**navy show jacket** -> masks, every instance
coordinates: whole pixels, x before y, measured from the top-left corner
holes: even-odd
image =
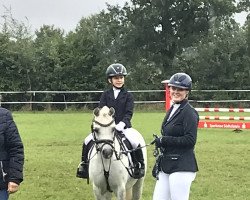
[[[188,100],[184,100],[179,107],[171,117],[169,120],[167,120],[170,114],[171,110],[167,113],[163,121],[161,130],[162,136],[161,143],[162,141],[162,146],[163,158],[160,164],[161,169],[166,173],[170,174],[174,172],[183,171],[187,171],[194,172],[198,171],[198,167],[197,162],[195,156],[194,150],[197,138],[197,133],[199,118],[198,112],[189,104]]]
[[[115,100],[113,88],[110,89],[105,91],[104,91],[101,96],[99,106],[101,109],[103,106],[112,107],[115,109],[115,123],[117,124],[121,121],[125,123],[126,124],[125,128],[132,128],[131,119],[133,115],[134,104],[133,95],[124,88],[121,88],[121,90],[119,93],[119,94]]]

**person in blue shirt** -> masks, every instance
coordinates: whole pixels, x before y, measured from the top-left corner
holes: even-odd
[[[145,174],[145,168],[143,154],[141,148],[136,149],[137,147],[140,147],[137,137],[133,132],[131,121],[133,115],[134,103],[133,95],[125,89],[124,85],[127,72],[126,68],[122,64],[118,63],[114,63],[109,66],[106,71],[106,75],[109,83],[112,87],[108,90],[103,92],[100,99],[99,107],[101,108],[105,106],[109,107],[113,107],[115,110],[115,119],[116,127],[115,127],[118,132],[122,132],[129,141],[133,149],[137,150],[132,153],[131,156],[135,167],[134,170],[133,177],[137,179],[142,178]],[[88,155],[89,151],[93,144],[93,137],[90,133],[85,139],[83,144],[82,153],[82,160],[78,167],[76,176],[80,178],[89,178],[88,169]]]

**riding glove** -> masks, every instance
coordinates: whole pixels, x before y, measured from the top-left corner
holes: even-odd
[[[126,125],[124,122],[120,121],[115,127],[116,130],[119,131],[124,131],[124,129]]]

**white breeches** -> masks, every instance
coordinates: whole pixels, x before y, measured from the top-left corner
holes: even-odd
[[[128,129],[124,129],[123,134],[124,132],[125,137],[128,139],[131,144],[133,148],[134,149],[138,147],[140,143],[139,144],[139,140],[136,133],[135,132],[134,133],[135,129],[129,128]]]
[[[190,191],[191,185],[194,180],[196,176],[196,172],[176,172],[171,174],[167,174],[161,171],[159,173],[159,178],[156,182],[156,183],[153,195],[153,200],[188,200]]]
[[[128,129],[124,129],[123,133],[125,136],[130,142],[133,148],[137,148],[140,143],[139,144],[139,139],[137,138],[137,134],[133,131],[135,131],[135,129],[129,128]],[[86,146],[92,139],[93,141],[93,137],[91,132],[85,139],[84,142]]]
[[[86,145],[92,140],[93,140],[93,136],[91,132],[85,139],[84,142],[85,146]]]

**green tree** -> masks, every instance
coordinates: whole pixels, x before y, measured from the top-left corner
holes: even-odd
[[[247,49],[248,55],[250,55],[250,13],[247,17],[246,26],[245,24],[246,28],[246,33],[247,43],[247,47],[248,51]]]
[[[64,57],[65,57],[63,65],[63,76],[62,80],[65,86],[65,89],[84,90],[91,90],[96,88],[96,84],[99,80],[99,73],[98,64],[100,61],[100,57],[99,46],[97,41],[97,37],[95,29],[95,24],[92,20],[87,18],[83,18],[80,22],[75,32],[72,32],[67,35],[66,40],[65,52]]]
[[[40,29],[35,32],[35,39],[33,43],[33,46],[35,58],[33,62],[35,66],[35,71],[34,76],[32,80],[33,85],[32,90],[50,91],[61,90],[62,87],[60,74],[62,67],[62,54],[64,50],[64,33],[61,29],[55,28],[52,26],[43,25]],[[64,101],[62,95],[59,100],[57,97],[61,95],[47,93],[45,94],[37,94],[33,97],[36,101]],[[45,105],[38,105],[37,109],[43,109]],[[51,109],[51,104],[46,104],[46,109]]]
[[[123,9],[126,11],[126,15],[130,31],[128,32],[125,40],[127,48],[127,57],[133,57],[134,50],[139,49],[140,55],[149,61],[155,62],[158,67],[164,71],[164,73],[172,74],[175,70],[172,64],[174,57],[182,52],[186,48],[192,46],[194,43],[200,41],[208,33],[210,22],[214,17],[221,16],[231,16],[234,12],[236,8],[233,1],[177,1],[157,0],[153,1],[145,0],[132,0],[130,4],[125,5]]]
[[[2,77],[2,81],[1,88],[5,90],[18,90],[16,91],[31,89],[30,78],[30,74],[34,70],[31,62],[33,58],[32,49],[32,36],[30,33],[30,29],[29,25],[23,22],[20,22],[12,17],[10,10],[6,10],[6,14],[2,16],[4,22],[1,28],[2,28],[0,35],[1,54],[0,54]]]
[[[32,90],[60,90],[61,85],[60,84],[60,78],[59,73],[62,67],[61,62],[61,54],[63,50],[64,42],[63,31],[53,27],[55,26],[49,26],[45,25],[35,32],[36,36],[35,41],[34,39],[35,58],[34,62],[36,66],[36,78],[32,81],[37,84],[35,84]]]
[[[247,38],[246,29],[240,27],[232,20],[224,20],[223,22],[219,21],[216,21],[212,29],[209,30],[208,37],[201,40],[201,42],[191,48],[187,49],[179,56],[175,59],[174,66],[179,69],[185,71],[190,72],[194,80],[196,89],[249,89],[250,85],[247,80],[250,75],[249,60],[249,55],[247,52]]]
[[[108,13],[102,13],[103,24],[107,26],[102,26],[106,35],[102,34],[108,51],[107,58],[115,57],[126,65],[131,72],[131,81],[128,82],[133,88],[160,87],[160,81],[164,79],[170,78],[170,75],[176,72],[177,68],[173,64],[174,58],[206,38],[212,25],[214,20],[221,21],[232,18],[233,13],[240,11],[234,3],[234,1],[182,1],[175,1],[157,0],[153,1],[147,0],[132,0],[121,8],[118,6],[112,6],[108,5]],[[142,82],[138,82],[142,77],[145,77]],[[190,70],[187,67],[185,71]],[[107,48],[109,43],[110,48]]]
[[[98,35],[99,29],[97,21],[97,16],[92,16],[88,18],[82,18],[74,32],[71,32],[66,36],[65,41],[62,64],[62,69],[60,73],[60,82],[63,90],[103,90],[106,82],[104,74],[107,66],[105,63],[105,57],[103,54],[103,49],[101,43],[101,38],[103,37]],[[98,93],[96,94],[84,94],[80,95],[78,94],[67,96],[67,100],[76,100],[83,101],[94,100],[98,101],[100,94]]]

